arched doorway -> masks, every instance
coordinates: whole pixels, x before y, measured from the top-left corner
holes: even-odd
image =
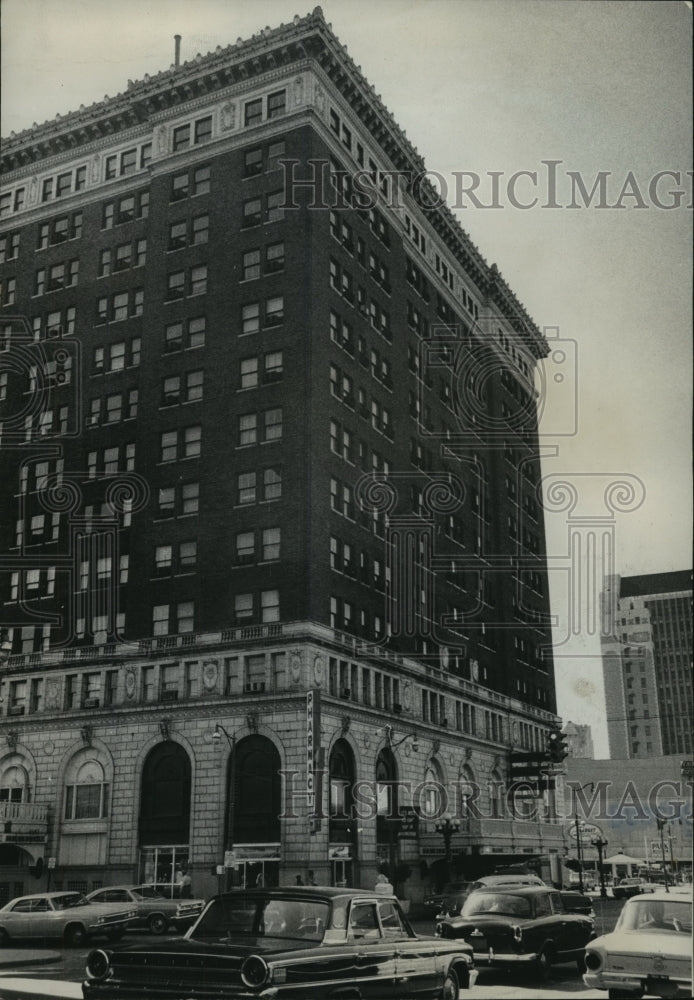
[[[180,879],[182,870],[188,868],[189,852],[191,784],[191,766],[187,752],[178,743],[168,740],[152,748],[143,765],[139,820],[140,864],[140,878],[144,882],[171,887]]]
[[[356,819],[353,815],[353,796],[356,777],[356,768],[353,752],[348,742],[341,737],[336,742],[331,752],[329,762],[330,800],[329,827],[329,857],[331,865],[331,885],[352,886],[354,882],[353,862],[356,856],[357,841],[356,830]]]
[[[225,842],[232,854],[230,885],[243,887],[259,885],[273,886],[278,884],[281,831],[281,790],[280,775],[281,761],[279,753],[272,741],[263,736],[255,734],[238,741],[230,758],[227,791],[227,812],[225,826]]]

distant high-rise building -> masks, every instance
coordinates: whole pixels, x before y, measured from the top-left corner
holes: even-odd
[[[562,731],[565,735],[568,749],[570,756],[576,758],[594,758],[594,750],[590,725],[577,724],[570,721],[565,724]]]
[[[612,575],[605,578],[601,600],[603,669],[610,754],[611,758],[630,758],[692,753],[692,573],[684,571],[626,577]]]

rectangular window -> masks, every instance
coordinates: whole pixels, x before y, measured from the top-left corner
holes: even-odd
[[[201,144],[210,141],[212,137],[212,116],[206,116],[205,118],[199,119],[194,123],[194,144]]]
[[[210,166],[201,166],[193,170],[193,177],[192,194],[196,196],[209,193],[210,189]]]
[[[262,204],[260,198],[254,198],[248,200],[243,203],[243,211],[242,226],[245,228],[258,225],[262,222]]]
[[[263,441],[281,440],[283,431],[283,417],[282,408],[273,408],[264,412],[264,426]]]
[[[260,327],[260,304],[256,302],[250,303],[242,307],[242,334],[248,334],[259,331]]]
[[[246,281],[258,278],[260,277],[260,249],[253,249],[242,254],[242,280]]]
[[[254,532],[250,531],[236,534],[236,558],[238,563],[249,563],[253,561],[255,556],[255,537]]]
[[[244,446],[257,443],[257,415],[253,413],[250,414],[244,414],[239,416],[239,445]]]
[[[281,221],[284,217],[284,203],[285,199],[283,190],[267,194],[267,211],[266,218],[267,222]]]
[[[264,623],[276,622],[280,620],[280,615],[279,590],[269,590],[261,592],[261,621]]]
[[[263,168],[263,158],[262,149],[259,147],[254,149],[246,151],[244,155],[244,176],[253,176],[261,173]]]
[[[265,273],[274,273],[284,269],[285,257],[285,248],[283,242],[268,245],[266,249]]]
[[[137,168],[137,150],[134,148],[122,152],[121,157],[120,172],[121,176],[134,173]]]
[[[258,357],[252,357],[250,358],[242,359],[240,363],[240,386],[242,389],[255,388],[258,384]]]
[[[190,124],[187,124],[173,129],[173,151],[176,152],[188,148],[190,145]]]
[[[286,110],[286,91],[282,90],[268,95],[267,102],[267,115],[268,119],[278,117],[284,114]]]
[[[262,557],[263,561],[270,561],[280,559],[280,527],[274,528],[264,529],[262,533]]]
[[[169,605],[160,605],[153,608],[153,617],[152,634],[155,636],[169,634]]]
[[[237,502],[240,504],[248,504],[256,502],[256,472],[252,471],[239,474],[237,480]]]
[[[265,326],[273,326],[282,323],[284,319],[284,300],[283,296],[276,296],[266,300],[265,309]]]
[[[193,218],[192,225],[192,233],[191,242],[194,246],[208,242],[209,230],[209,215],[201,215]]]
[[[251,126],[257,124],[262,121],[262,99],[256,99],[246,103],[244,109],[244,124],[247,126]]]
[[[198,457],[201,453],[201,426],[192,426],[184,429],[184,438],[183,457],[186,458]]]

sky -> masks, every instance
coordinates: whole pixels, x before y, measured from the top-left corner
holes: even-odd
[[[338,37],[446,190],[455,214],[485,258],[497,266],[553,347],[538,376],[545,492],[550,501],[546,515],[559,713],[566,719],[592,725],[597,757],[607,755],[598,629],[588,561],[570,554],[569,534],[585,546],[591,531],[608,540],[615,571],[624,576],[691,568],[691,362],[692,180],[691,3],[577,0],[326,0],[322,8]],[[182,35],[182,61],[309,12],[294,0],[117,0],[2,0],[2,136],[124,91],[128,83],[172,64],[175,32]],[[576,489],[576,506],[562,509],[562,481]],[[602,174],[605,196],[581,197],[579,181],[588,193]],[[576,599],[570,593],[571,566],[582,574]],[[555,191],[550,191],[547,161],[555,161]]]

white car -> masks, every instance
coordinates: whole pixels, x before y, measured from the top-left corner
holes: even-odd
[[[609,998],[641,998],[644,994],[662,997],[692,997],[692,894],[670,893],[660,890],[647,896],[636,896],[625,903],[613,932],[595,939],[586,946],[584,982],[589,988],[607,990]]]
[[[104,936],[113,941],[119,940],[136,916],[135,908],[109,903],[91,903],[79,892],[51,892],[15,898],[0,909],[0,945],[15,939],[60,939],[68,946],[80,946],[93,936]]]

